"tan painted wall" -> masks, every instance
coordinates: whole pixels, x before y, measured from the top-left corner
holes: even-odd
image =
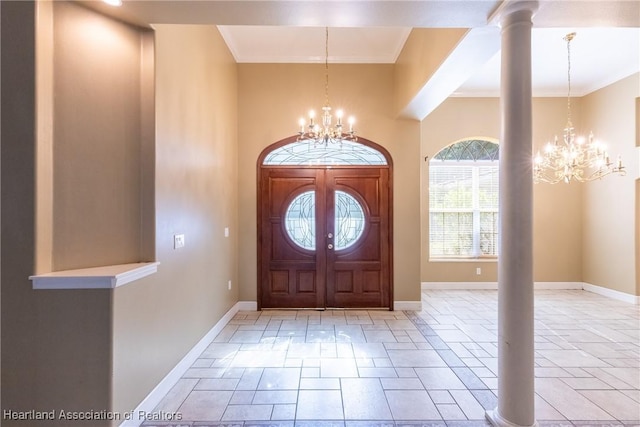
[[[422,229],[421,281],[426,282],[495,282],[497,278],[497,262],[429,262],[428,163],[423,160],[425,156],[431,158],[442,148],[461,139],[473,137],[486,137],[498,140],[500,135],[500,119],[499,98],[450,98],[422,121],[421,211]],[[581,207],[581,186],[574,186],[537,184],[534,188],[534,281],[581,281],[581,248],[582,244]],[[538,98],[533,101],[533,136],[534,146],[542,146],[544,142],[563,129],[566,119],[566,99]],[[477,267],[481,268],[482,274],[476,275]],[[575,113],[579,113],[579,105],[575,105]]]
[[[141,153],[141,31],[98,14],[70,2],[54,2],[54,53],[53,200],[53,271],[141,261],[141,222],[148,218],[142,218]]]
[[[156,257],[161,263],[159,273],[115,290],[33,291],[27,276],[34,274],[37,226],[53,224],[53,220],[36,222],[34,204],[36,200],[36,162],[52,157],[36,157],[35,82],[35,8],[32,2],[2,2],[2,185],[2,265],[2,408],[16,410],[127,411],[133,409],[215,323],[231,308],[237,300],[237,117],[237,75],[235,63],[215,27],[183,27],[163,26],[158,29],[157,74],[157,129],[153,129],[153,43],[146,33],[136,38],[136,30],[73,4],[55,3],[53,28],[58,27],[48,64],[57,75],[43,95],[57,91],[58,98],[49,119],[55,129],[50,146],[57,161],[46,170],[60,177],[50,203],[56,222],[57,243],[50,244],[57,269],[136,260]],[[186,235],[186,248],[176,251],[172,250],[174,232]],[[69,426],[66,420],[29,424]],[[144,218],[150,206],[158,210],[154,217]],[[84,425],[108,426],[114,423],[101,421]],[[76,181],[67,175],[66,167],[76,172]],[[155,186],[156,198],[143,189]],[[73,215],[75,224],[68,223],[62,216]],[[231,237],[224,238],[225,226],[230,227]],[[24,425],[3,420],[3,425]],[[60,235],[64,228],[74,236]],[[85,60],[73,59],[80,52]],[[230,279],[235,288],[226,290]]]
[[[636,74],[583,97],[583,113],[580,117],[579,126],[585,133],[592,129],[595,136],[608,144],[611,158],[615,159],[621,154],[627,168],[627,175],[623,177],[613,176],[585,185],[583,217],[584,227],[584,243],[582,249],[584,260],[583,270],[584,282],[639,296],[636,279],[636,271],[638,264],[634,231],[639,213],[636,208],[636,181],[639,175],[638,155],[635,142],[636,122],[635,102],[640,93],[640,74]]]
[[[36,193],[35,178],[36,143],[35,98],[35,4],[31,2],[1,2],[2,105],[1,165],[2,177],[2,275],[1,279],[2,305],[2,337],[1,408],[18,411],[39,410],[101,410],[108,407],[110,396],[111,355],[110,350],[111,327],[110,323],[111,299],[108,291],[96,290],[70,291],[33,291],[28,276],[34,273],[36,248],[35,207]],[[68,421],[59,421],[55,423],[30,421],[28,425],[69,425]],[[2,426],[25,425],[23,421],[11,421],[4,419]]]
[[[156,210],[157,260],[161,263],[157,274],[118,289],[114,292],[114,354],[113,403],[115,411],[126,411],[136,406],[178,362],[216,323],[236,303],[238,292],[237,267],[237,136],[237,88],[236,65],[216,27],[208,26],[157,25],[156,30]],[[185,248],[173,250],[173,236],[176,232],[185,234]],[[224,227],[230,227],[230,237],[224,237]],[[228,291],[227,282],[232,280],[232,290]]]
[[[394,69],[392,65],[331,65],[329,69],[330,77],[330,100],[333,108],[344,108],[345,114],[357,116],[356,131],[362,136],[387,148],[393,158],[394,206],[394,280],[396,301],[419,301],[419,201],[419,122],[394,120],[393,99]],[[286,64],[239,64],[239,172],[239,215],[240,233],[239,256],[242,265],[239,270],[241,286],[240,299],[255,301],[257,292],[256,161],[261,151],[270,144],[296,133],[298,119],[311,109],[320,110],[324,101],[324,67],[320,65]]]
[[[534,280],[541,282],[583,282],[582,271],[583,258],[580,249],[582,245],[584,225],[580,213],[583,208],[583,190],[581,185],[549,184],[534,184],[534,253]],[[560,136],[566,124],[566,98],[533,98],[533,139],[534,153],[539,150],[556,135]],[[581,113],[581,99],[572,99],[572,116],[578,118]]]
[[[408,105],[436,71],[468,31],[467,29],[448,28],[444,29],[424,28],[413,28],[395,63],[395,76],[394,99],[395,113],[399,113]]]

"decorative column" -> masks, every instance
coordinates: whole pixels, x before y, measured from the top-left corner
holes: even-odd
[[[534,395],[534,306],[533,283],[533,238],[532,119],[531,70],[531,39],[532,17],[538,6],[538,1],[514,1],[506,3],[497,13],[501,30],[501,124],[499,174],[499,207],[500,235],[498,272],[498,407],[486,413],[487,418],[493,425],[502,427],[535,426]]]

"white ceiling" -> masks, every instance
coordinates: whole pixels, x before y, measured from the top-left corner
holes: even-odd
[[[217,24],[237,62],[324,62],[324,26],[330,27],[329,61],[333,63],[393,63],[412,28],[467,28],[472,29],[433,80],[427,83],[417,104],[427,104],[445,96],[497,96],[500,70],[499,32],[491,18],[506,0],[294,0],[150,0],[140,1],[124,0],[121,8],[113,8],[94,0],[79,0],[85,5],[129,22],[145,26],[156,24]],[[572,43],[572,95],[581,96],[640,70],[640,0],[538,0],[539,8],[533,19],[532,54],[534,96],[567,96],[567,69],[566,44],[561,37],[575,30],[578,34]],[[432,106],[422,110],[424,115]]]
[[[640,28],[611,28],[534,28],[532,35],[532,81],[535,96],[566,96],[568,88],[567,71],[567,46],[563,38],[566,34],[576,31],[577,35],[571,43],[571,95],[581,96],[640,71]],[[320,63],[325,61],[325,29],[321,27],[228,26],[219,26],[220,31],[238,63]],[[410,32],[411,28],[383,27],[367,27],[363,28],[329,28],[329,63],[394,63]],[[454,96],[499,96],[500,54],[499,51],[487,62],[476,70],[467,81],[454,92]]]
[[[576,36],[571,43],[571,96],[582,96],[608,85],[632,74],[640,71],[640,28],[534,28],[532,32],[532,83],[534,96],[567,96],[568,88],[568,72],[567,44],[562,38],[569,33],[576,32]],[[498,96],[500,73],[500,51],[472,75],[465,83],[454,92],[454,96]]]
[[[242,63],[317,63],[325,61],[325,27],[261,26],[218,26],[219,30],[237,62]],[[329,63],[394,63],[403,47],[412,28],[382,27],[366,27],[352,28],[332,27],[329,31]]]

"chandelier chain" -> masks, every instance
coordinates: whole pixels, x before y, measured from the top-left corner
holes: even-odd
[[[567,106],[568,124],[571,124],[571,57],[570,44],[575,36],[576,32],[565,35],[564,39],[567,43],[567,79],[568,83],[567,100]]]
[[[328,69],[329,47],[329,34],[328,27],[325,27],[325,95],[326,105],[329,105],[329,73]]]

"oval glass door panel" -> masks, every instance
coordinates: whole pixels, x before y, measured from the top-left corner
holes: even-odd
[[[285,225],[286,231],[289,237],[295,244],[304,249],[311,250],[315,250],[316,246],[315,229],[316,231],[315,208],[315,191],[307,191],[296,196],[292,201],[287,208],[285,216]]]
[[[335,191],[335,249],[340,250],[348,248],[355,244],[362,235],[364,231],[365,223],[365,214],[361,205],[354,197],[347,193],[342,191]]]

